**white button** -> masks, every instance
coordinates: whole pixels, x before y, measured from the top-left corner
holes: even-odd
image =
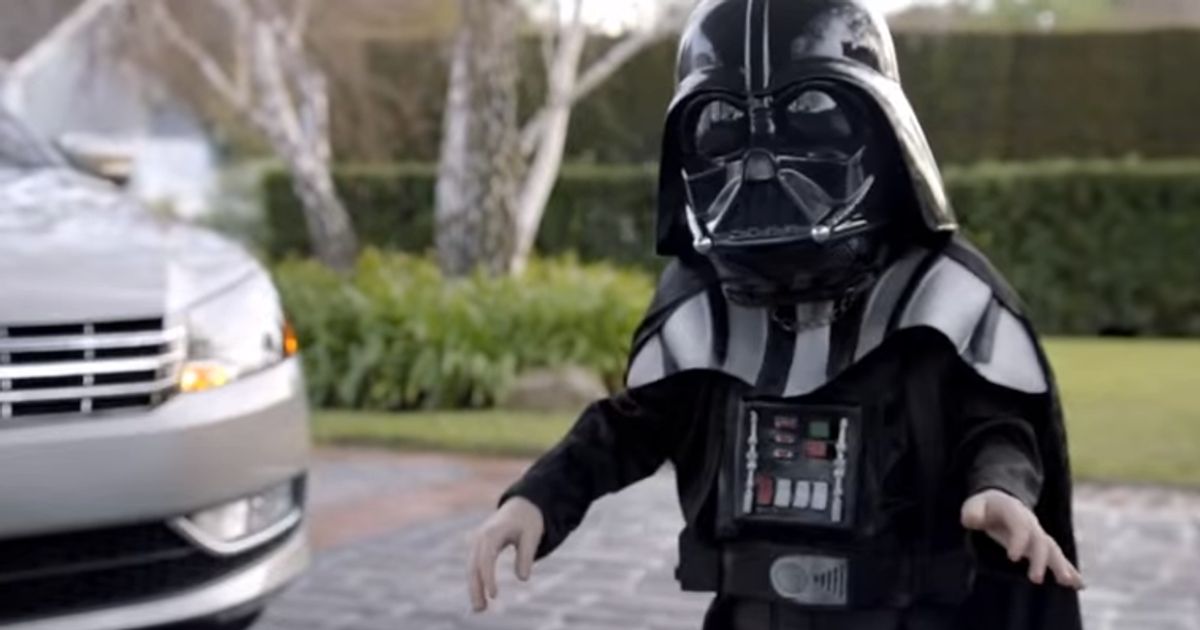
[[[811,497],[811,483],[808,481],[796,481],[793,501],[793,507],[797,509],[808,509]]]
[[[776,492],[774,505],[778,508],[786,508],[791,504],[792,496],[792,480],[780,478],[776,480]]]
[[[827,509],[829,496],[829,484],[825,482],[815,482],[813,490],[812,505],[812,509],[819,511],[823,511]]]

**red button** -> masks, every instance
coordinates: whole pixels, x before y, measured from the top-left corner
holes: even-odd
[[[759,505],[768,506],[774,504],[774,486],[772,477],[761,474],[756,476],[756,500]]]
[[[805,456],[811,459],[827,459],[828,455],[829,447],[828,443],[821,441],[806,441],[804,445]]]

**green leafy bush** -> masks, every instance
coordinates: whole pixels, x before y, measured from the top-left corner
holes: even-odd
[[[491,278],[481,275],[459,280],[445,280],[431,261],[409,255],[368,251],[361,259],[349,282],[314,262],[293,260],[279,264],[274,271],[286,306],[301,339],[310,393],[315,405],[386,410],[421,408],[483,407],[493,402],[518,372],[531,368],[578,365],[597,371],[615,388],[621,379],[627,359],[631,333],[642,316],[652,289],[651,278],[643,272],[623,271],[604,264],[583,265],[569,258],[535,261],[520,278]]]
[[[1046,331],[1065,334],[1132,333],[1147,335],[1200,335],[1200,161],[1152,162],[1123,161],[990,164],[948,170],[946,183],[967,233],[980,244],[1026,299],[1033,316]],[[662,264],[653,254],[654,215],[657,175],[653,167],[572,166],[566,169],[549,205],[537,246],[544,255],[575,254],[585,261],[603,261],[655,270]],[[425,166],[403,165],[343,168],[337,179],[362,238],[380,248],[422,252],[432,245],[433,168]],[[273,236],[268,249],[277,257],[307,253],[307,241],[286,176],[274,174],[263,183]]]

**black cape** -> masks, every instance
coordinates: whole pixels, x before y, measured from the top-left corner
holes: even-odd
[[[1052,370],[1036,333],[1012,288],[980,252],[959,235],[935,247],[916,249],[897,261],[879,280],[865,306],[849,325],[859,328],[852,343],[833,343],[827,350],[824,370],[795,369],[779,395],[801,396],[825,384],[901,330],[925,326],[943,334],[959,349],[962,360],[995,385],[1038,397],[1036,417],[1025,418],[1034,429],[1044,471],[1044,481],[1035,511],[1046,531],[1059,543],[1069,560],[1079,566],[1072,519],[1072,484],[1062,409]],[[757,367],[743,355],[769,340],[747,332],[747,318],[724,301],[718,279],[704,260],[674,260],[665,271],[647,316],[637,331],[627,379],[631,391],[691,370],[715,370],[754,385]],[[1023,568],[1010,562],[999,546],[979,534],[976,538],[978,565],[974,591],[967,603],[973,630],[1070,630],[1082,628],[1078,595],[1047,580],[1044,586],[1030,584]]]

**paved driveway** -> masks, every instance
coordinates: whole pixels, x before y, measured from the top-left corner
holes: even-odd
[[[675,562],[674,537],[682,522],[673,497],[673,480],[667,472],[595,505],[585,524],[554,556],[536,567],[533,583],[521,584],[511,577],[511,557],[503,561],[500,603],[482,617],[467,612],[464,579],[463,537],[486,515],[498,491],[523,468],[520,462],[482,462],[432,456],[400,457],[354,453],[334,453],[323,456],[316,472],[314,529],[320,552],[313,572],[272,610],[260,630],[697,630],[709,597],[681,594],[671,576]],[[1162,491],[1089,487],[1080,489],[1077,516],[1085,570],[1090,586],[1084,597],[1089,630],[1200,630],[1200,496]]]

